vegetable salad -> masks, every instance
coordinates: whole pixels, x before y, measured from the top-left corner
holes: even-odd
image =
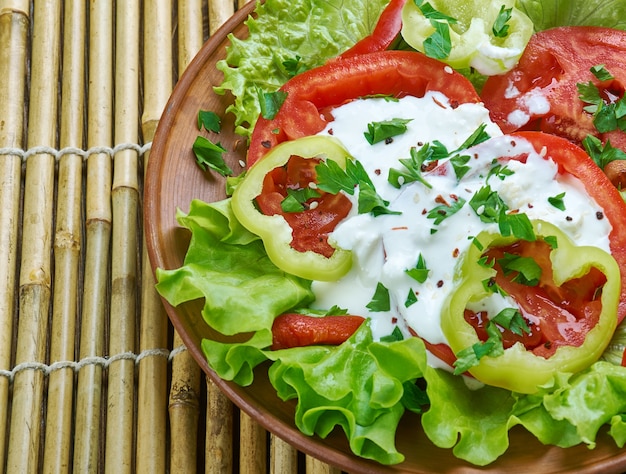
[[[509,429],[520,424],[543,443],[566,447],[584,443],[593,448],[598,432],[606,429],[620,448],[626,441],[626,368],[622,367],[621,322],[626,315],[626,237],[619,232],[626,224],[626,205],[601,168],[624,159],[619,65],[590,58],[568,83],[582,105],[574,113],[550,105],[561,62],[539,72],[522,67],[528,55],[560,41],[540,42],[541,29],[582,22],[612,28],[626,27],[626,2],[598,2],[587,17],[576,16],[592,2],[526,1],[474,1],[288,2],[269,0],[256,6],[257,17],[248,19],[249,39],[232,38],[227,58],[218,65],[225,77],[217,92],[233,92],[237,131],[250,140],[247,171],[228,180],[232,197],[216,203],[192,202],[188,213],[178,212],[178,222],[193,234],[183,267],[157,271],[158,291],[173,305],[204,297],[203,319],[232,342],[202,341],[209,364],[220,377],[244,385],[253,384],[255,367],[269,360],[269,378],[282,400],[297,399],[295,422],[302,433],[324,437],[340,425],[356,455],[392,465],[405,459],[395,446],[395,429],[406,410],[420,414],[421,428],[436,446],[452,449],[456,456],[476,465],[488,465],[507,451]],[[200,164],[226,176],[233,173],[219,158],[226,150],[204,139],[193,145]],[[595,115],[612,124],[604,131],[576,125]],[[527,105],[525,123],[503,132],[513,121],[523,99]],[[215,117],[202,111],[200,122],[218,134]],[[507,104],[513,104],[498,120],[489,104]],[[562,131],[586,130],[578,143]],[[534,89],[514,81],[530,76]]]

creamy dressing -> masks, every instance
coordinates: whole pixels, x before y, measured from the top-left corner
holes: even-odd
[[[503,136],[498,127],[490,121],[488,111],[481,104],[463,104],[453,109],[443,94],[431,91],[422,98],[406,97],[396,102],[378,98],[355,100],[333,110],[334,119],[322,134],[331,134],[342,142],[352,155],[363,164],[381,197],[391,203],[387,207],[401,215],[356,214],[358,191],[353,197],[353,212],[337,226],[329,238],[335,245],[353,252],[353,269],[338,282],[313,282],[313,290],[316,295],[316,306],[327,308],[336,305],[348,309],[349,313],[370,317],[375,339],[390,334],[396,325],[408,336],[408,326],[431,343],[447,343],[440,324],[441,310],[454,286],[456,266],[470,246],[474,237],[484,230],[498,231],[497,224],[484,224],[469,204],[473,195],[484,186],[495,159],[529,154],[527,161],[500,161],[510,171],[503,177],[491,175],[487,183],[511,209],[526,213],[530,219],[541,219],[557,225],[578,245],[593,245],[609,251],[609,220],[597,218],[601,208],[589,198],[579,180],[558,176],[556,164],[536,153],[530,144],[520,139]],[[461,154],[470,155],[469,170],[459,182],[449,161],[442,162],[433,170],[422,174],[431,188],[419,182],[409,183],[398,189],[387,182],[389,168],[405,169],[398,160],[409,157],[410,149],[438,140],[450,151],[456,150],[484,122],[491,139]],[[393,137],[391,143],[368,144],[363,134],[369,122],[389,120],[394,118],[411,119],[406,133]],[[370,311],[366,306],[372,299],[378,283],[382,283],[390,292],[391,310],[383,312]],[[450,203],[466,201],[459,211],[442,220],[438,225],[427,214],[442,203]],[[410,277],[405,270],[415,268],[421,253],[429,271],[427,279],[421,283]],[[563,193],[565,211],[557,209],[547,200]],[[495,299],[480,304],[490,307],[502,307],[510,302]],[[437,365],[431,356],[428,362]]]

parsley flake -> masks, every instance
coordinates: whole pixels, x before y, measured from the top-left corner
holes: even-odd
[[[353,196],[357,186],[359,187],[358,204],[358,211],[360,214],[371,213],[375,216],[386,214],[400,214],[399,212],[391,211],[387,207],[390,203],[378,195],[372,182],[362,164],[358,160],[346,159],[346,170],[342,169],[334,160],[327,160],[317,165],[315,168],[317,175],[317,188],[321,190],[332,194],[336,194],[343,191]]]
[[[198,114],[198,119],[197,124],[199,131],[203,128],[208,131],[218,133],[221,131],[221,119],[217,113],[210,111],[200,110]]]
[[[582,141],[582,144],[588,154],[600,168],[604,168],[609,163],[615,160],[622,160],[626,159],[626,153],[622,150],[618,148],[614,148],[611,144],[609,139],[604,146],[599,138],[589,135]]]
[[[430,271],[427,267],[425,260],[422,254],[420,253],[415,267],[410,269],[405,270],[405,273],[415,280],[420,283],[424,283],[426,280]]]
[[[404,304],[405,304],[406,309],[407,308],[411,306],[416,303],[417,303],[418,299],[417,296],[414,291],[410,288],[406,299]]]
[[[511,18],[512,14],[512,8],[505,8],[505,5],[502,5],[500,9],[499,13],[492,27],[492,32],[496,38],[503,38],[508,36],[509,27],[508,23]]]
[[[505,252],[504,256],[498,260],[498,263],[501,267],[506,277],[513,273],[517,273],[513,276],[512,281],[528,286],[537,286],[540,280],[542,272],[542,269],[532,257],[525,257]]]
[[[530,329],[528,325],[518,309],[514,308],[505,308],[496,315],[495,317],[491,318],[491,321],[506,329],[508,329],[516,335],[521,336],[525,333],[530,334]]]
[[[554,207],[562,211],[565,211],[566,209],[563,198],[565,197],[565,192],[564,192],[552,197],[548,197],[548,202]]]
[[[218,172],[220,175],[225,176],[233,174],[232,169],[224,162],[223,155],[226,151],[226,149],[222,147],[220,143],[215,144],[203,136],[198,136],[192,145],[192,149],[196,158],[196,162],[201,169],[205,171],[208,169]]]
[[[613,80],[614,76],[605,68],[605,65],[601,64],[600,65],[596,65],[591,67],[590,70],[595,77],[599,80],[604,82],[605,81]]]
[[[390,310],[390,298],[389,291],[380,281],[377,285],[375,292],[372,299],[366,306],[370,311],[375,312],[382,312]]]
[[[394,119],[377,122],[372,122],[368,124],[368,131],[363,134],[370,145],[385,141],[395,136],[401,135],[407,131],[407,124],[413,120],[411,119],[392,118]]]
[[[466,201],[462,198],[457,198],[459,199],[453,200],[451,204],[441,204],[435,207],[428,212],[427,217],[434,220],[434,224],[437,225],[441,224],[444,220],[453,215],[457,212],[465,205]]]
[[[258,90],[261,113],[262,117],[269,120],[274,119],[282,106],[287,97],[287,92],[283,91],[265,92],[259,89],[259,92]]]

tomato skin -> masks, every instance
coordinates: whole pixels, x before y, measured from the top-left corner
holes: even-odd
[[[340,59],[344,59],[348,57],[385,50],[390,46],[400,33],[402,26],[402,10],[407,0],[391,0],[387,6],[383,11],[372,33],[357,43],[338,57]]]
[[[346,341],[360,326],[365,321],[364,317],[349,315],[316,317],[295,313],[287,313],[277,317],[272,325],[273,341],[271,349],[275,350],[314,345],[338,345]]]
[[[585,26],[571,26],[554,28],[536,33],[531,38],[517,66],[504,75],[492,76],[485,83],[481,96],[494,121],[507,133],[517,130],[539,130],[563,137],[579,145],[587,135],[593,135],[605,141],[610,135],[599,133],[594,126],[592,115],[582,109],[586,105],[580,100],[577,84],[592,82],[602,91],[608,91],[618,97],[623,96],[626,83],[626,70],[623,66],[623,59],[626,54],[626,32],[609,28]],[[602,64],[616,78],[612,81],[600,82],[589,69]],[[509,120],[517,109],[527,114],[527,123]],[[617,141],[624,143],[625,133],[618,130],[619,139],[613,134],[610,142],[615,146],[620,146]],[[542,99],[546,103],[539,106]]]
[[[317,134],[327,125],[329,119],[322,111],[360,97],[382,94],[397,97],[409,95],[421,97],[428,91],[445,91],[451,103],[479,103],[480,99],[469,81],[463,76],[442,63],[420,53],[404,51],[381,51],[347,58],[331,62],[293,77],[280,89],[287,93],[287,97],[277,115],[271,120],[259,117],[252,135],[246,163],[251,167],[272,148],[282,142]]]

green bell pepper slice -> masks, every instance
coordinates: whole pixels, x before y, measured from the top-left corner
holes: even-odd
[[[301,251],[295,249],[291,246],[293,230],[283,216],[279,214],[269,215],[263,214],[255,204],[255,200],[262,192],[265,175],[275,169],[285,165],[293,155],[307,159],[316,158],[335,161],[341,169],[345,169],[347,159],[352,159],[349,153],[337,139],[324,136],[310,136],[282,143],[271,150],[248,170],[243,180],[238,184],[233,193],[231,206],[235,215],[242,225],[262,239],[269,258],[279,268],[286,272],[306,279],[325,281],[337,281],[350,270],[352,263],[352,253],[337,247],[329,258],[311,250]]]
[[[533,32],[533,23],[525,14],[516,8],[514,0],[410,0],[405,4],[402,14],[402,36],[409,45],[417,50],[442,61],[457,69],[464,69],[472,67],[483,75],[494,75],[504,73],[516,65]]]
[[[479,358],[478,363],[468,370],[471,375],[483,383],[522,393],[535,393],[541,385],[550,381],[556,372],[578,372],[588,367],[600,357],[614,333],[617,323],[617,307],[619,302],[621,287],[619,267],[612,256],[600,248],[588,246],[576,246],[558,227],[543,221],[533,221],[533,227],[538,239],[555,238],[558,244],[550,253],[554,283],[560,286],[566,281],[586,275],[592,267],[602,272],[606,278],[601,294],[601,310],[597,323],[589,330],[580,346],[564,345],[558,347],[552,356],[546,358],[534,354],[518,342],[507,349],[500,350],[493,356],[488,354]],[[477,236],[478,245],[472,245],[459,264],[456,288],[451,295],[442,313],[442,329],[455,355],[481,342],[474,327],[465,320],[464,313],[469,303],[479,301],[493,294],[483,283],[494,277],[497,271],[479,261],[489,248],[510,245],[519,239],[503,236],[485,231]]]

